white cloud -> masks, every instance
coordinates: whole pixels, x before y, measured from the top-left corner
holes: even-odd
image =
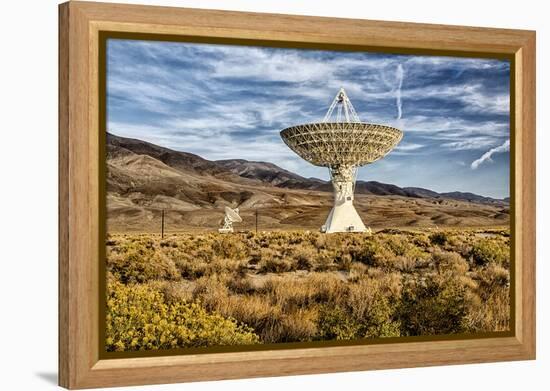
[[[368,169],[386,173],[412,167],[413,161],[429,161],[428,154],[452,153],[454,170],[458,167],[456,160],[470,162],[472,151],[484,152],[509,137],[508,111],[510,102],[504,85],[486,89],[491,77],[509,66],[501,61],[445,57],[372,55],[364,53],[327,54],[322,52],[219,45],[202,45],[132,41],[110,52],[108,71],[109,108],[109,130],[122,136],[140,138],[169,148],[198,154],[210,160],[234,158],[269,161],[302,175],[326,176],[326,170],[311,165],[298,157],[281,142],[278,133],[283,127],[321,120],[331,100],[340,87],[344,87],[353,103],[361,120],[395,126],[405,131],[404,139],[387,158]],[[464,71],[476,70],[478,78],[465,81],[459,77]],[[405,101],[406,116],[402,115]]]
[[[403,82],[404,72],[403,67],[400,63],[396,70],[397,85],[396,90],[396,96],[397,116],[397,120],[401,120],[402,116],[402,108],[401,91]]]
[[[249,138],[244,142],[234,137],[229,132],[211,132],[206,129],[190,132],[181,129],[178,123],[165,122],[155,126],[116,122],[109,122],[108,131],[113,134],[124,137],[135,138],[178,151],[195,153],[206,159],[213,160],[231,159],[235,158],[273,162],[289,169],[295,167],[298,162],[300,167],[308,164],[296,155],[280,140],[278,135],[259,135]]]
[[[441,85],[436,88],[432,86],[407,89],[403,90],[401,95],[414,100],[432,98],[444,100],[454,99],[463,104],[466,110],[472,113],[493,114],[505,114],[509,112],[509,93],[490,93],[482,84],[472,84],[470,85],[455,85],[449,86]]]
[[[491,159],[492,155],[496,153],[500,153],[509,151],[510,145],[510,141],[506,140],[503,144],[497,147],[491,149],[485,153],[478,159],[472,162],[470,167],[474,170],[475,170],[483,163],[488,161],[492,161]]]
[[[402,142],[397,146],[396,145],[395,150],[404,151],[412,151],[417,150],[424,147],[424,145],[422,144],[410,143]]]
[[[480,121],[475,118],[469,119],[458,116],[454,117],[438,116],[412,115],[402,119],[402,127],[406,132],[419,133],[423,138],[445,142],[442,146],[457,149],[461,145],[470,145],[471,147],[463,149],[476,149],[474,147],[476,142],[489,142],[493,145],[496,140],[509,136],[509,125],[507,121]]]
[[[413,56],[406,60],[407,64],[415,65],[430,66],[442,68],[461,69],[465,68],[476,69],[498,69],[504,67],[504,63],[488,59],[469,58],[465,58],[442,56]]]
[[[452,141],[443,143],[439,146],[455,151],[476,150],[485,149],[495,144],[498,139],[493,137],[479,136],[471,136],[466,139],[458,141]]]
[[[416,154],[426,152],[424,151],[419,151],[426,147],[427,146],[423,144],[413,143],[409,143],[401,141],[390,153],[393,155],[401,156],[405,156],[416,155]]]

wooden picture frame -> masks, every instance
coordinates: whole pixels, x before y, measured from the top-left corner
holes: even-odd
[[[59,384],[69,389],[303,374],[533,359],[535,355],[535,32],[531,31],[282,15],[82,2],[70,2],[59,5]],[[99,211],[100,173],[100,87],[98,70],[100,35],[104,31],[143,34],[157,34],[164,37],[188,37],[191,41],[213,39],[230,42],[261,42],[293,47],[314,46],[407,53],[470,55],[492,54],[512,59],[512,86],[511,120],[516,149],[511,155],[513,186],[514,247],[513,302],[513,329],[509,336],[496,338],[452,339],[359,345],[129,358],[101,359],[99,350],[100,242],[102,217]]]

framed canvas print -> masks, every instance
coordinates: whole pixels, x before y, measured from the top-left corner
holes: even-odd
[[[527,31],[79,2],[60,4],[60,353],[60,385],[69,388],[84,388],[529,359],[535,359],[535,32]]]

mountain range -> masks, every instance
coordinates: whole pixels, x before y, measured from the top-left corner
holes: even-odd
[[[210,161],[191,153],[176,151],[143,141],[107,134],[107,144],[111,151],[117,148],[121,150],[127,150],[139,155],[144,155],[152,157],[171,167],[181,170],[194,172],[203,175],[211,175],[215,177],[226,179],[236,179],[233,175],[281,188],[332,191],[332,183],[316,178],[305,178],[282,168],[272,163],[235,159]],[[439,193],[428,189],[417,187],[400,187],[392,184],[388,184],[375,181],[365,181],[357,180],[355,189],[357,193],[379,195],[396,195],[405,197],[426,198],[443,198],[482,203],[507,203],[509,199],[497,199],[468,192],[449,192]]]
[[[170,222],[175,229],[186,229],[216,226],[223,213],[223,205],[241,208],[245,216],[255,210],[261,210],[265,221],[270,228],[278,229],[298,225],[312,228],[319,225],[330,208],[332,199],[332,183],[316,178],[306,178],[271,163],[233,159],[212,161],[191,153],[177,151],[140,140],[107,134],[107,202],[110,226],[117,230],[127,230],[146,229],[150,225],[156,226],[156,217],[161,209],[170,210]],[[488,225],[500,225],[508,219],[508,200],[500,200],[471,193],[455,192],[441,193],[418,187],[404,187],[373,181],[356,181],[356,203],[358,210],[365,209],[375,221],[390,223],[394,225]],[[434,206],[440,209],[458,208],[465,209],[462,214],[451,210],[429,211]],[[405,218],[420,205],[428,211],[417,211],[414,218]],[[385,204],[381,215],[377,216],[376,208]],[[402,210],[408,204],[409,210]]]

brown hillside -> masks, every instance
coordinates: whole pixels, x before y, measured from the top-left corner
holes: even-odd
[[[332,204],[332,195],[329,184],[321,180],[304,178],[269,163],[236,160],[213,162],[189,153],[175,151],[138,140],[108,135],[107,144],[107,191],[108,231],[159,231],[161,209],[165,210],[167,231],[196,230],[216,230],[223,216],[223,206],[239,207],[244,222],[234,227],[241,230],[253,229],[255,225],[255,211],[259,212],[259,229],[264,230],[308,229],[316,230],[323,224]],[[468,196],[472,201],[448,198],[425,189],[405,188],[374,182],[359,182],[356,207],[366,224],[374,228],[381,227],[500,226],[509,224],[508,203],[474,195]],[[464,193],[453,193],[458,199]]]

